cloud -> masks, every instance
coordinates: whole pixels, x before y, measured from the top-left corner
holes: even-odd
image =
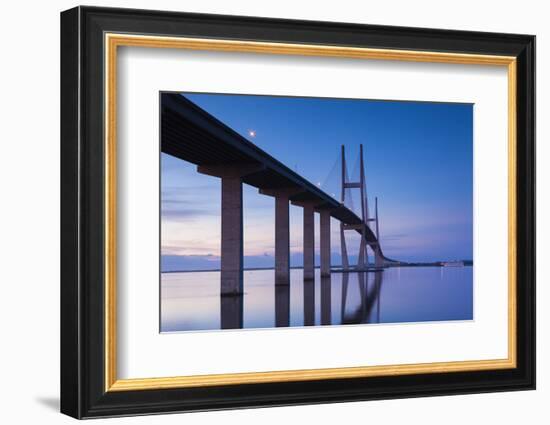
[[[192,202],[188,200],[176,199],[170,199],[162,198],[161,203],[162,201],[162,205],[188,205]]]
[[[191,218],[198,218],[208,216],[214,216],[218,215],[216,212],[209,209],[189,208],[185,209],[162,209],[161,216],[163,220],[165,219],[169,221],[184,221]]]
[[[187,191],[182,188],[178,188],[174,187],[163,190],[161,196],[161,216],[163,220],[174,221],[178,222],[208,216],[214,216],[219,214],[219,208],[212,200],[211,187],[207,186],[197,188],[193,188],[193,191]]]
[[[174,241],[170,244],[162,244],[161,249],[161,255],[187,256],[209,256],[218,255],[220,251],[220,245],[212,242],[213,241],[200,240],[196,240],[190,239],[192,240],[181,242],[183,241]]]

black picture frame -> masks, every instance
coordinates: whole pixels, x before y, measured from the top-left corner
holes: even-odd
[[[61,13],[61,412],[76,418],[84,418],[267,406],[304,404],[535,389],[535,37],[530,35],[504,34],[321,22],[91,7],[77,7]],[[104,147],[102,142],[104,133],[104,32],[131,33],[287,43],[302,43],[322,45],[514,56],[517,60],[517,367],[512,369],[305,381],[113,392],[105,392],[104,294]]]

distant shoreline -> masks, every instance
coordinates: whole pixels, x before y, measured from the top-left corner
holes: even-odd
[[[219,272],[222,270],[220,269],[197,269],[195,270],[181,270],[163,271],[160,273],[179,273],[200,272]],[[256,267],[254,268],[244,268],[243,271],[252,271],[271,270],[275,270],[275,267]],[[294,267],[290,267],[290,269],[301,269],[304,267],[300,266],[292,266]],[[316,269],[320,268],[320,266],[315,266]]]
[[[401,263],[393,265],[389,265],[388,268],[397,267],[445,267],[444,265],[445,261],[436,261],[438,262],[420,263],[421,262],[413,263]],[[209,272],[220,272],[220,269],[197,269],[195,270],[179,270],[161,271],[161,274],[180,273],[186,273]],[[254,271],[275,270],[275,267],[257,267],[253,268],[244,268],[243,271]],[[461,267],[469,267],[473,266],[473,260],[459,260],[464,262],[464,265]],[[303,269],[303,266],[293,266],[289,269]],[[331,267],[337,268],[341,268],[341,265],[335,265]],[[315,269],[319,269],[321,266],[315,266]],[[373,264],[371,267],[375,267]]]

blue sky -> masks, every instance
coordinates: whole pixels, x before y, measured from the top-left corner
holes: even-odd
[[[360,143],[364,146],[365,167],[368,197],[372,212],[375,195],[379,200],[381,246],[388,257],[405,261],[428,261],[472,258],[473,134],[473,104],[460,104],[238,95],[185,94],[185,96],[267,152],[327,192],[339,195],[336,163],[340,154],[340,145],[345,144],[349,175],[353,173]],[[220,202],[220,181],[216,178],[198,174],[194,165],[161,153],[162,270],[219,268]],[[267,267],[273,265],[274,237],[273,198],[260,195],[255,188],[245,186],[243,196],[244,208],[245,267]],[[301,208],[291,206],[291,265],[301,265]],[[332,221],[332,262],[340,265],[338,223]],[[351,236],[348,249],[353,258],[358,240]],[[257,132],[255,137],[249,137],[249,129]]]

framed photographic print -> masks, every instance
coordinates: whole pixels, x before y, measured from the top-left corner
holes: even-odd
[[[530,389],[535,388],[534,81],[535,36],[119,9],[79,7],[61,13],[61,190],[62,194],[61,369],[61,412],[79,418]]]

